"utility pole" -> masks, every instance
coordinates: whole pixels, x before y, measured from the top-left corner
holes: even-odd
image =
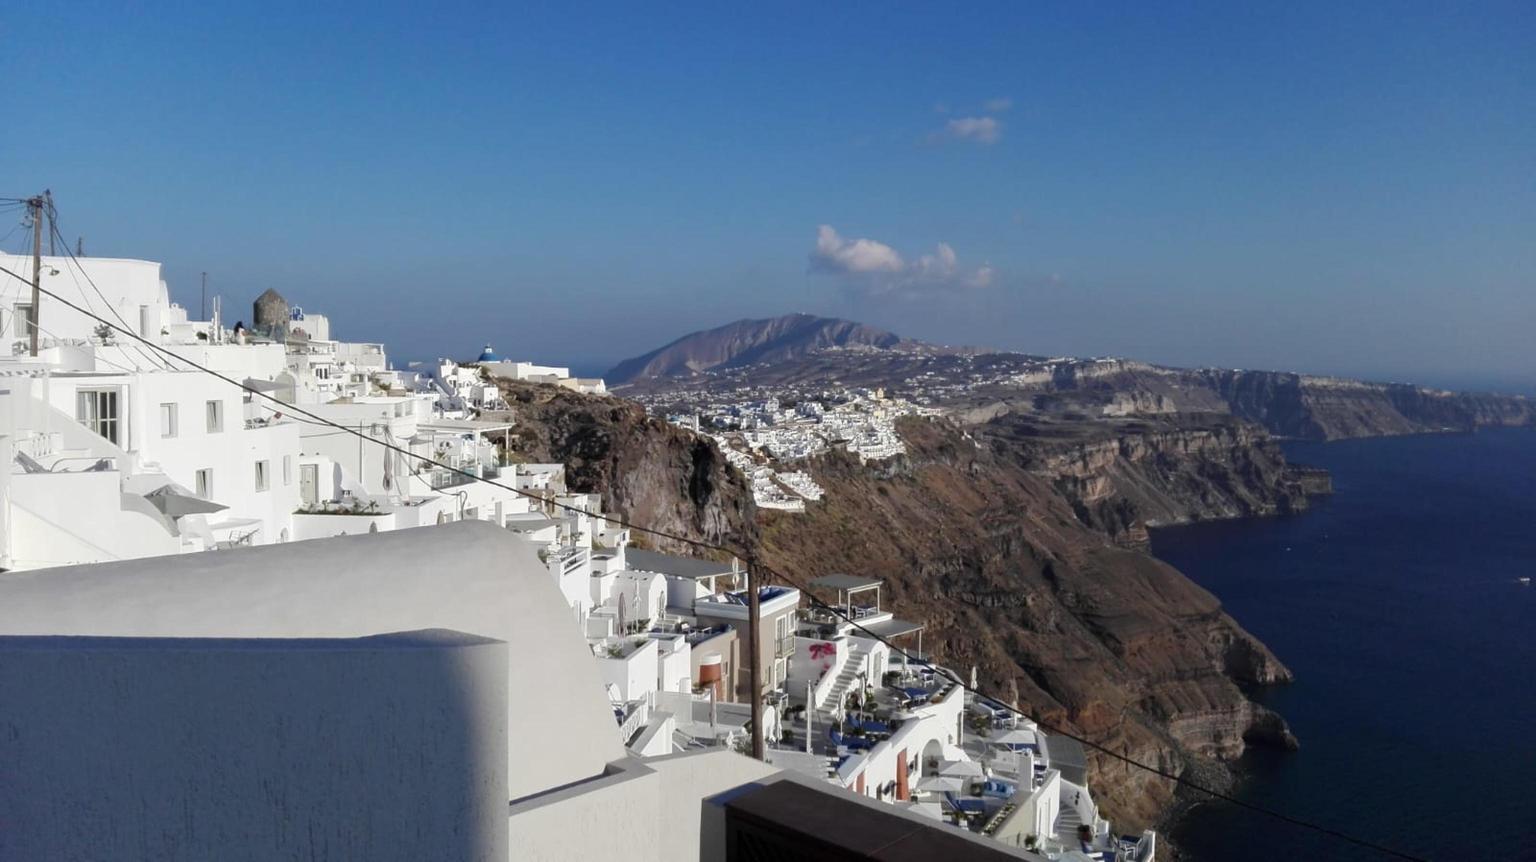
[[[757,565],[755,556],[748,556],[748,634],[750,703],[752,731],[752,757],[760,761],[765,759],[761,670],[761,618],[759,576],[760,569]]]
[[[49,245],[49,256],[56,256],[55,239],[55,234],[57,233],[56,220],[56,214],[50,190],[45,189],[44,196],[45,204],[48,217],[49,225],[48,241]]]
[[[30,356],[37,357],[39,348],[41,249],[44,197],[36,196],[26,201],[31,213],[33,232],[33,257],[34,269],[32,285],[30,316]]]

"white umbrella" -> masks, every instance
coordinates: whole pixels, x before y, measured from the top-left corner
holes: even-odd
[[[980,765],[973,761],[965,760],[947,763],[940,768],[939,774],[943,776],[960,777],[980,777],[984,774]]]
[[[943,821],[944,817],[942,809],[936,803],[912,802],[898,805],[917,814],[926,816],[939,821]]]
[[[960,778],[938,775],[931,775],[920,778],[915,787],[918,791],[942,793],[947,792],[959,792],[963,787],[963,782]]]

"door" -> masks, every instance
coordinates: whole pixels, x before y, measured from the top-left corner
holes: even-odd
[[[318,464],[300,464],[300,490],[302,503],[307,506],[315,506],[318,501]]]

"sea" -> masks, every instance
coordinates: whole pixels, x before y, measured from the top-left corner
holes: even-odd
[[[1254,691],[1256,699],[1285,716],[1301,743],[1299,752],[1254,750],[1240,762],[1239,798],[1432,860],[1536,860],[1536,585],[1522,585],[1520,577],[1536,578],[1536,430],[1492,429],[1476,433],[1284,444],[1289,460],[1330,470],[1336,492],[1300,515],[1154,530],[1151,550],[1219,597],[1230,614],[1269,646],[1296,675],[1295,683]],[[1189,860],[1365,860],[1385,857],[1228,804],[1198,804],[1175,824],[1168,835]]]

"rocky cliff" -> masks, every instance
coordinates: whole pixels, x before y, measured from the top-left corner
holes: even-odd
[[[910,420],[900,428],[910,452],[892,463],[866,465],[836,452],[815,460],[810,467],[827,496],[803,515],[761,512],[763,558],[804,579],[844,570],[885,578],[887,599],[898,614],[927,624],[923,646],[957,668],[978,665],[983,686],[1018,699],[1020,706],[1139,759],[1175,770],[1237,757],[1249,743],[1295,744],[1283,721],[1246,698],[1239,685],[1288,681],[1289,673],[1271,653],[1223,612],[1218,601],[1171,567],[1143,553],[1124,549],[1086,524],[1051,479],[941,420]],[[1152,823],[1172,797],[1168,783],[1095,756],[1095,792],[1124,828]]]
[[[1151,415],[1130,419],[1084,423],[1047,422],[1028,415],[1005,413],[978,424],[970,431],[993,446],[998,455],[1051,482],[1072,506],[1080,521],[1131,547],[1145,547],[1148,528],[1204,520],[1293,513],[1305,509],[1310,495],[1328,492],[1328,474],[1290,465],[1272,438],[1259,426],[1220,414]]]
[[[731,468],[717,448],[708,440],[647,416],[642,406],[617,398],[583,395],[554,386],[518,383],[503,379],[497,382],[510,407],[508,415],[515,427],[507,439],[507,450],[513,458],[528,462],[564,463],[567,467],[567,484],[572,491],[602,494],[606,510],[663,531],[735,546],[756,541],[755,509],[750,487],[739,471]],[[636,540],[645,547],[686,554],[687,545],[655,537],[639,536]]]
[[[1464,432],[1487,426],[1536,425],[1536,399],[1512,395],[1454,392],[1398,383],[1381,383],[1280,372],[1213,369],[1176,369],[1125,360],[1062,363],[1049,377],[1031,385],[1033,389],[1103,393],[1130,403],[1136,412],[1224,412],[1253,421],[1280,436],[1322,440],[1453,431]]]
[[[1405,384],[1384,384],[1271,372],[1201,371],[1195,377],[1208,381],[1237,415],[1258,421],[1274,433],[1311,439],[1334,439],[1450,431],[1470,431],[1482,426],[1536,424],[1536,401],[1518,396],[1441,391]]]

